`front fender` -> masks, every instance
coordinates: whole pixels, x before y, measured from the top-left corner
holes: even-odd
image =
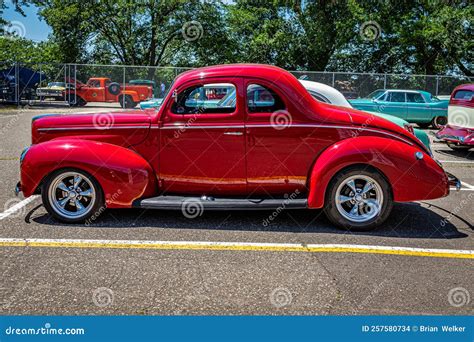
[[[120,94],[127,95],[131,96],[134,102],[139,102],[140,100],[140,98],[137,92],[133,90],[123,90]],[[144,97],[143,99],[145,99]]]
[[[354,137],[339,142],[329,147],[317,158],[312,169],[310,176],[308,202],[308,206],[312,208],[320,208],[324,206],[326,190],[330,181],[339,171],[352,165],[368,165],[376,169],[384,175],[391,187],[394,200],[400,202],[433,199],[449,195],[449,186],[448,179],[444,171],[427,153],[417,146],[391,139],[379,137]],[[422,160],[416,159],[415,152],[420,152],[424,155]]]
[[[63,168],[77,168],[87,172],[96,178],[103,190],[107,207],[115,208],[122,207],[130,207],[133,201],[140,197],[156,194],[157,188],[155,173],[146,160],[138,154],[129,149],[111,144],[88,140],[73,139],[69,140],[53,140],[31,146],[21,164],[21,187],[26,198],[35,192],[47,175],[56,170]]]

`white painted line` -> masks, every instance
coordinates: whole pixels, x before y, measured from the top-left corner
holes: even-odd
[[[439,160],[439,162],[443,164],[444,162],[444,164],[448,163],[461,164],[474,164],[474,161],[465,161],[449,160]]]
[[[2,213],[0,215],[0,220],[2,220],[20,210],[25,206],[39,198],[39,195],[33,195],[14,205],[9,208]]]
[[[30,239],[8,238],[0,238],[0,247],[63,248],[88,248],[121,249],[142,249],[165,250],[199,250],[222,251],[296,252],[327,253],[355,253],[378,254],[409,256],[453,258],[466,259],[474,259],[474,250],[441,249],[386,246],[360,245],[348,244],[315,244],[281,243],[225,242],[191,241],[158,241],[136,240],[100,240],[78,239]]]
[[[469,184],[462,181],[461,180],[461,184],[469,189],[470,189],[474,190],[474,186]]]

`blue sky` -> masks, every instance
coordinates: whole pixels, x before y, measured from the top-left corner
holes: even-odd
[[[8,7],[4,12],[3,16],[5,20],[12,22],[17,32],[24,31],[25,38],[30,39],[34,41],[41,41],[46,39],[51,31],[51,29],[43,19],[43,21],[39,20],[37,13],[38,9],[34,6],[23,7],[26,17],[24,17],[19,13],[15,11],[11,1],[6,1],[6,4]]]

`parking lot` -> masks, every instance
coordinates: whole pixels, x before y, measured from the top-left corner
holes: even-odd
[[[1,314],[121,314],[142,315],[207,314],[211,315],[244,314],[299,314],[303,315],[340,314],[473,314],[474,278],[472,254],[474,250],[474,152],[455,152],[445,145],[434,141],[432,146],[436,158],[442,162],[446,170],[460,178],[464,185],[461,190],[439,200],[396,204],[388,221],[377,230],[365,233],[351,233],[335,229],[320,211],[298,210],[281,212],[269,226],[262,223],[272,212],[204,212],[202,216],[190,219],[175,211],[107,210],[100,219],[89,225],[67,225],[58,223],[48,216],[37,196],[26,204],[12,192],[19,178],[19,156],[23,148],[30,144],[30,124],[32,116],[45,113],[71,111],[63,108],[14,109],[0,108],[1,163],[0,194],[0,249],[2,282],[0,294]],[[74,111],[99,111],[105,109],[97,105],[80,108]],[[136,241],[149,241],[147,246]]]

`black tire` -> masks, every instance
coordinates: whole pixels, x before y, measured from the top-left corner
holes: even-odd
[[[86,172],[75,168],[63,168],[55,171],[48,175],[43,184],[41,190],[42,202],[49,214],[59,221],[67,223],[79,223],[90,220],[93,216],[95,220],[105,209],[105,204],[103,192],[101,186],[93,176]],[[90,204],[91,206],[90,210],[82,216],[78,217],[68,217],[63,215],[56,210],[50,200],[49,191],[52,184],[55,179],[62,174],[66,174],[67,173],[72,173],[79,174],[83,177],[86,177],[94,187],[95,197],[94,203]]]
[[[115,82],[113,82],[109,84],[108,89],[109,93],[113,95],[118,95],[120,93],[121,89],[120,84]]]
[[[129,95],[120,95],[119,98],[119,102],[121,107],[124,108],[129,108],[127,109],[135,108],[137,104],[137,103],[133,101],[132,97]]]
[[[336,174],[330,182],[326,191],[324,211],[329,220],[337,226],[344,229],[354,231],[368,231],[372,230],[384,222],[389,216],[393,206],[393,197],[390,185],[383,175],[374,169],[361,166],[348,168]],[[345,180],[353,176],[368,176],[377,182],[383,195],[383,200],[381,208],[378,214],[374,217],[364,222],[358,222],[352,221],[343,216],[339,211],[336,204],[336,194],[337,190]]]
[[[459,145],[458,145],[451,143],[448,142],[447,144],[452,150],[457,151],[467,151],[471,148],[472,148],[471,146]]]
[[[417,124],[420,128],[425,129],[429,128],[432,123],[430,122],[428,123],[417,123]]]
[[[77,96],[75,97],[72,93],[70,97],[70,98],[67,99],[70,106],[73,107],[81,107],[86,105],[87,103],[86,101],[79,96]]]
[[[443,126],[447,124],[447,117],[445,116],[438,116],[434,118],[433,119],[431,124],[435,129],[439,129]]]

